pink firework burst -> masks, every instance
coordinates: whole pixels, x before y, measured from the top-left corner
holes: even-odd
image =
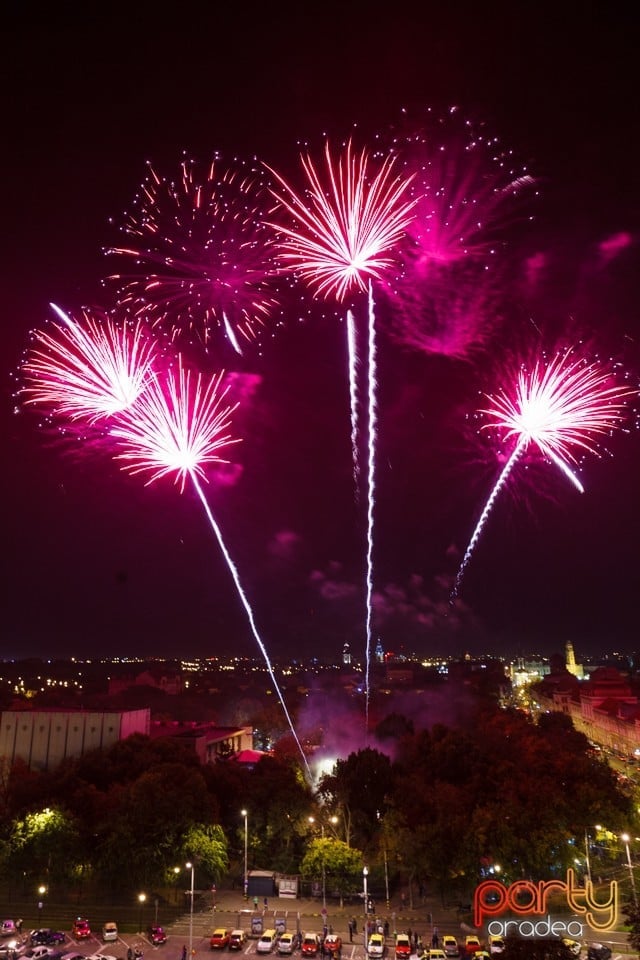
[[[120,414],[110,432],[111,437],[117,441],[124,450],[116,458],[125,462],[124,469],[134,474],[148,473],[147,485],[164,476],[172,475],[182,491],[188,476],[206,479],[203,465],[218,462],[225,462],[218,452],[235,441],[229,433],[230,417],[237,405],[225,405],[228,387],[222,387],[223,373],[208,379],[186,368],[179,356],[177,369],[171,369],[163,376],[154,376],[134,406]]]
[[[555,464],[581,493],[585,489],[571,467],[577,465],[584,454],[600,455],[600,439],[621,429],[628,415],[628,406],[631,398],[638,395],[638,390],[617,378],[612,364],[588,360],[570,348],[557,353],[551,360],[537,360],[530,369],[521,367],[514,384],[488,396],[489,406],[479,411],[490,419],[483,428],[499,431],[503,441],[515,440],[515,445],[485,504],[458,571],[451,598],[457,595],[466,568],[499,493],[507,482],[516,464],[531,447]]]
[[[390,331],[395,340],[407,346],[463,359],[473,347],[484,344],[501,311],[498,293],[504,286],[506,273],[503,255],[514,235],[515,223],[522,219],[531,220],[531,210],[524,211],[537,192],[537,181],[500,141],[486,132],[484,124],[467,121],[455,107],[442,117],[429,109],[422,117],[412,118],[408,115],[389,134],[390,150],[396,151],[401,168],[413,176],[409,194],[416,199],[415,214],[407,228],[408,239],[401,249],[402,263],[396,282],[385,289],[393,308],[390,314]]]
[[[161,176],[149,164],[149,173],[122,228],[128,242],[109,248],[104,252],[129,260],[130,271],[115,273],[107,279],[116,285],[119,303],[170,330],[173,337],[194,337],[207,344],[214,328],[222,330],[237,353],[258,334],[280,305],[273,284],[277,272],[273,262],[274,237],[263,221],[270,198],[261,167],[239,163],[225,168],[217,156],[202,174],[193,160],[184,159],[177,180]]]
[[[508,391],[503,389],[487,397],[491,406],[481,410],[490,420],[483,428],[500,430],[505,441],[514,436],[518,444],[535,445],[543,455],[556,462],[577,464],[584,453],[599,454],[599,437],[610,434],[621,426],[626,418],[629,398],[637,394],[636,390],[616,380],[612,365],[576,356],[572,348],[559,353],[547,362],[538,360],[530,370],[521,367],[514,387]]]
[[[271,169],[282,189],[272,191],[277,203],[291,218],[292,224],[270,223],[280,235],[279,248],[281,257],[309,286],[317,296],[334,297],[340,302],[353,290],[367,291],[366,279],[380,279],[393,262],[391,250],[403,236],[412,218],[416,200],[407,196],[411,177],[395,174],[393,157],[387,157],[376,166],[367,150],[355,151],[350,140],[340,156],[335,160],[327,140],[324,153],[325,164],[322,173],[307,153],[301,157],[307,188],[300,194],[281,176]]]
[[[392,149],[397,152],[403,167],[413,178],[410,192],[416,199],[415,215],[408,228],[415,268],[424,270],[429,263],[451,264],[460,260],[489,260],[505,241],[506,232],[520,214],[523,203],[537,193],[537,182],[525,164],[519,162],[511,149],[503,146],[498,137],[487,132],[484,124],[466,119],[453,107],[446,115],[439,117],[428,109],[424,118],[415,121],[406,115],[402,129],[394,129],[391,140]]]
[[[158,354],[157,345],[142,322],[117,322],[108,316],[82,310],[81,320],[75,320],[55,305],[50,304],[61,322],[53,323],[49,331],[37,330],[32,333],[33,343],[21,368],[26,385],[21,390],[26,403],[38,406],[51,415],[74,421],[83,420],[91,424],[125,410],[135,403],[150,379]]]

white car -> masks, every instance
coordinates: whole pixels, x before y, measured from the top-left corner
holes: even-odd
[[[277,940],[277,933],[275,929],[270,929],[264,931],[257,943],[256,948],[256,953],[271,953],[275,948]]]
[[[54,952],[59,952],[55,948],[50,946],[41,945],[39,946],[33,947],[26,951],[22,956],[28,960],[40,960],[47,957]]]
[[[385,952],[385,940],[383,935],[375,933],[370,936],[367,947],[367,954],[369,958],[380,958],[384,956]]]

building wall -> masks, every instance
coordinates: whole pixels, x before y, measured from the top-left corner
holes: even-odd
[[[72,711],[3,711],[0,717],[0,758],[10,764],[20,758],[33,770],[41,771],[54,769],[65,759],[79,757],[92,750],[108,748],[118,741],[134,733],[148,734],[150,727],[150,710],[144,709],[135,711],[114,712]]]

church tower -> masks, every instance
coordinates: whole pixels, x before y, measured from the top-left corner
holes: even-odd
[[[582,665],[576,663],[575,655],[573,645],[571,641],[567,641],[565,648],[566,662],[565,664],[567,672],[579,679],[584,679],[584,670]]]

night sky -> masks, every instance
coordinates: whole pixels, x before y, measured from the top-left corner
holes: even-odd
[[[472,427],[480,392],[496,388],[509,357],[565,341],[586,341],[604,355],[617,357],[640,382],[640,170],[636,34],[625,5],[424,3],[420,11],[355,2],[343,4],[190,5],[163,12],[158,5],[68,6],[36,16],[11,7],[2,26],[2,264],[4,555],[1,604],[3,657],[258,654],[230,575],[198,499],[167,481],[146,488],[90,444],[62,442],[29,410],[15,411],[16,374],[31,330],[51,321],[50,301],[70,310],[107,303],[101,282],[112,268],[103,255],[146,173],[145,162],[176,173],[183,152],[205,162],[217,151],[226,159],[256,157],[296,179],[300,141],[321,148],[325,134],[339,143],[353,130],[365,146],[400,122],[401,111],[446,114],[449,106],[484,123],[536,177],[539,190],[528,219],[515,223],[503,256],[507,266],[495,328],[462,359],[411,349],[392,336],[388,304],[380,307],[377,484],[374,557],[375,631],[386,649],[424,654],[556,652],[572,639],[578,656],[636,649],[640,438],[635,428],[606,442],[612,456],[588,457],[579,473],[587,491],[581,496],[546,463],[518,472],[499,499],[465,575],[456,609],[447,602],[458,564],[502,463]],[[252,387],[234,423],[242,442],[233,449],[236,483],[210,482],[208,496],[270,654],[336,658],[347,641],[356,657],[364,652],[365,503],[354,503],[344,320],[339,313],[318,306],[290,311],[240,359],[228,351],[199,358],[202,369],[236,369]],[[544,263],[534,285],[520,282],[527,263]]]

